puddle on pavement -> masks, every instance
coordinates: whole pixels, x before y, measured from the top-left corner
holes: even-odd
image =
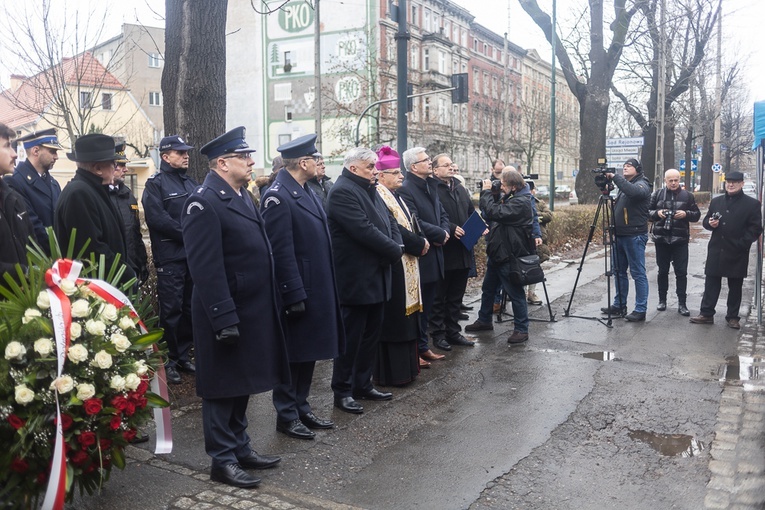
[[[629,435],[631,439],[643,442],[647,444],[664,456],[671,456],[692,457],[696,456],[705,449],[704,443],[689,435],[675,434],[662,434],[639,430],[630,430]]]
[[[727,356],[725,365],[721,365],[718,371],[718,381],[726,382],[756,380],[760,379],[761,373],[765,373],[765,360],[759,357],[737,356]]]
[[[599,351],[595,352],[582,353],[581,355],[586,358],[598,360],[603,361],[610,361],[619,360],[616,357],[616,353],[611,351]]]

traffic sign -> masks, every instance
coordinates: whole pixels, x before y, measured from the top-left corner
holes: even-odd
[[[606,143],[606,147],[640,147],[644,145],[644,137],[626,137],[624,138],[607,138]]]
[[[698,160],[692,158],[691,163],[691,173],[695,173],[697,171],[698,167]],[[679,169],[683,172],[686,168],[685,160],[683,159],[681,160],[680,161],[680,165]]]
[[[712,166],[712,171],[716,173],[718,173],[722,171],[722,167],[721,164],[717,163],[714,163]]]

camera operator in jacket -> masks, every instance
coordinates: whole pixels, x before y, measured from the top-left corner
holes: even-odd
[[[667,299],[670,262],[674,269],[678,302],[678,313],[688,317],[690,313],[686,305],[687,269],[688,265],[690,230],[689,223],[699,221],[700,213],[693,194],[680,187],[680,172],[675,169],[668,169],[664,175],[665,186],[652,194],[649,206],[649,218],[653,223],[652,236],[656,249],[656,260],[658,268],[657,278],[659,298],[657,310],[664,311],[667,307]]]

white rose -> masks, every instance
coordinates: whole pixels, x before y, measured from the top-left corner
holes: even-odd
[[[77,287],[74,281],[65,278],[61,280],[59,284],[59,288],[68,296],[72,295],[77,291]]]
[[[46,309],[50,308],[50,297],[47,290],[42,290],[38,295],[36,303],[38,307],[42,309]]]
[[[125,378],[119,375],[111,377],[110,384],[111,388],[117,391],[123,391],[125,388],[126,382]]]
[[[63,375],[55,379],[51,384],[51,389],[56,389],[59,394],[69,393],[74,387],[74,383],[73,378],[67,375]]]
[[[90,289],[88,284],[82,284],[78,286],[78,288],[79,292],[82,297],[89,297],[90,295],[94,295],[94,294]]]
[[[80,324],[76,322],[72,322],[70,326],[70,338],[73,340],[77,339],[81,336],[82,332],[82,328]]]
[[[7,344],[5,351],[5,359],[11,360],[15,359],[22,360],[26,352],[26,347],[18,341],[12,341]]]
[[[25,310],[23,320],[22,318],[22,323],[25,324],[29,323],[31,321],[35,318],[43,316],[39,310],[30,308]]]
[[[123,316],[119,321],[119,327],[124,331],[128,330],[132,328],[135,328],[135,324],[132,319],[128,316]]]
[[[34,350],[42,356],[46,356],[50,354],[53,350],[53,343],[51,339],[47,338],[41,338],[36,340],[34,344]]]
[[[117,309],[114,305],[110,304],[106,304],[101,310],[100,314],[100,318],[109,323],[115,322],[118,318],[118,313]]]
[[[140,376],[147,374],[148,370],[148,366],[146,364],[145,360],[139,360],[134,364],[135,372]]]
[[[83,318],[88,316],[89,312],[89,304],[87,300],[83,299],[78,299],[72,303],[71,307],[71,311],[72,317],[79,318]]]
[[[24,384],[15,386],[15,398],[16,402],[20,404],[25,405],[33,401],[35,396],[34,392]]]
[[[84,401],[91,398],[95,395],[95,387],[91,384],[85,383],[77,385],[77,395],[76,395],[79,400]]]
[[[87,348],[80,344],[74,344],[76,345],[71,345],[67,353],[67,356],[69,360],[76,364],[88,360],[88,352]]]
[[[131,343],[126,336],[118,333],[111,334],[111,339],[112,344],[116,347],[117,351],[121,353],[126,351],[132,344]]]
[[[130,373],[125,378],[125,386],[127,389],[134,390],[138,387],[141,382],[140,376],[134,373]]]
[[[93,364],[97,366],[102,369],[109,369],[112,365],[112,356],[104,350],[97,352],[94,358]]]
[[[97,321],[92,319],[85,322],[85,328],[89,333],[93,335],[102,336],[105,334],[106,326],[102,321]]]

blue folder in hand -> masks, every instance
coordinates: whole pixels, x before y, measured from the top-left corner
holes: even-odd
[[[487,227],[487,225],[481,216],[477,211],[474,211],[462,227],[465,232],[460,240],[469,252],[474,246],[480,238]]]

